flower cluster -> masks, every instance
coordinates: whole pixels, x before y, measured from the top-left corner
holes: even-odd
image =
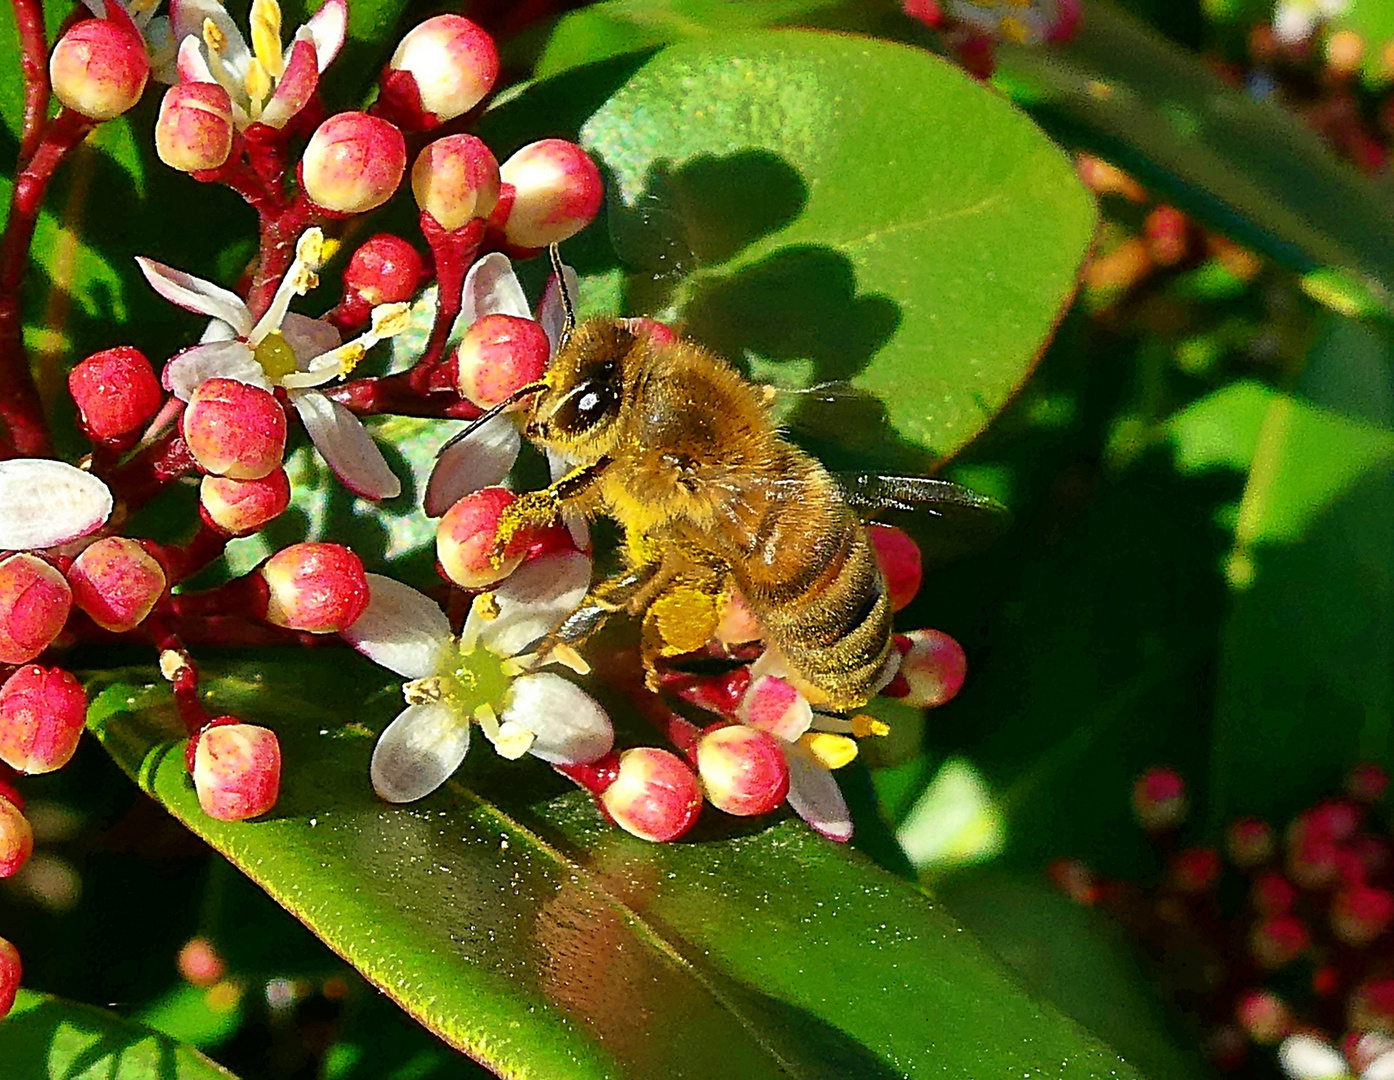
[[[1321,801],[1298,815],[1280,836],[1268,822],[1247,816],[1230,822],[1223,848],[1184,845],[1178,838],[1189,812],[1186,784],[1179,774],[1165,767],[1147,771],[1133,785],[1133,808],[1137,820],[1166,862],[1160,880],[1143,886],[1100,879],[1078,860],[1060,859],[1050,869],[1054,883],[1078,902],[1102,907],[1136,932],[1205,1026],[1211,1059],[1224,1070],[1241,1069],[1256,1047],[1276,1049],[1278,1063],[1291,1080],[1394,1077],[1394,984],[1387,961],[1394,928],[1394,844],[1377,808],[1388,788],[1388,775],[1378,766],[1363,765],[1350,772],[1343,796]],[[1202,986],[1194,978],[1198,956],[1206,969]]]

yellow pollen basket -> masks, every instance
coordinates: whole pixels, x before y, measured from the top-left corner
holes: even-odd
[[[292,348],[279,331],[272,331],[257,345],[254,354],[256,360],[271,380],[277,381],[298,370],[298,365]]]
[[[810,732],[800,737],[799,742],[823,767],[831,770],[843,767],[856,758],[858,751],[857,743],[852,739],[846,736],[825,732]]]
[[[696,589],[679,587],[667,593],[651,605],[650,615],[654,620],[663,644],[663,652],[668,655],[679,655],[702,648],[711,638],[718,621],[718,598]]]

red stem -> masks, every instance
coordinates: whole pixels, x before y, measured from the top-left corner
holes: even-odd
[[[144,623],[160,653],[159,664],[162,675],[172,684],[177,711],[190,736],[195,735],[207,725],[210,718],[200,699],[198,671],[179,637],[160,617],[151,614]]]
[[[465,277],[477,254],[485,236],[486,222],[477,218],[456,230],[444,230],[428,213],[422,212],[420,219],[421,229],[431,249],[435,264],[438,287],[436,320],[429,340],[421,358],[409,374],[412,386],[421,394],[441,387],[438,370],[447,339],[462,305],[462,288]]]
[[[11,0],[17,27],[21,51],[20,61],[24,87],[23,124],[18,163],[22,167],[36,152],[41,138],[49,104],[50,88],[48,73],[48,51],[41,0]]]
[[[92,121],[65,109],[45,129],[38,146],[15,180],[5,231],[0,241],[0,420],[7,430],[9,446],[22,455],[45,456],[52,452],[43,410],[23,344],[20,286],[29,267],[30,246],[46,187],[63,157],[95,126]]]
[[[258,319],[269,307],[279,284],[294,258],[296,243],[301,233],[319,220],[322,212],[303,196],[285,209],[270,216],[260,210],[260,253],[248,294],[247,305],[253,319]]]
[[[116,498],[132,510],[142,506],[161,491],[167,484],[184,476],[197,472],[197,465],[177,429],[172,429],[104,479]]]

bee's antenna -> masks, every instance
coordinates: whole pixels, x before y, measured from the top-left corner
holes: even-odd
[[[468,437],[485,424],[524,398],[547,388],[546,381],[538,381],[521,387],[506,399],[492,407],[475,419],[465,428],[443,445],[438,454]]]
[[[557,281],[564,314],[564,319],[558,343],[558,349],[563,348],[571,337],[576,325],[574,302],[569,292],[558,245],[554,243],[549,246],[549,257],[552,269]]]

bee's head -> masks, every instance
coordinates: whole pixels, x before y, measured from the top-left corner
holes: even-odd
[[[619,436],[619,420],[630,379],[631,357],[640,340],[617,320],[595,319],[581,325],[554,357],[544,380],[546,387],[533,398],[527,430],[528,437],[544,445],[568,451],[581,458],[595,458],[607,453]]]

